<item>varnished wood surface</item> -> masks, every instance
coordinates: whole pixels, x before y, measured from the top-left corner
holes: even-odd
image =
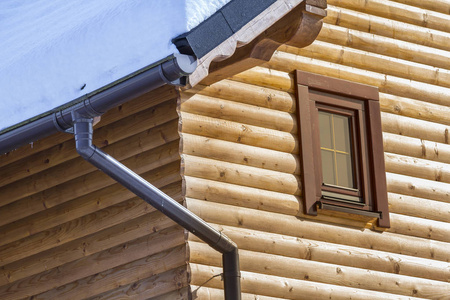
[[[189,291],[183,288],[188,285],[187,253],[185,231],[165,216],[80,158],[74,148],[73,137],[69,134],[59,134],[37,142],[32,150],[28,145],[1,157],[0,180],[0,299],[114,299],[129,294],[131,298],[169,297],[178,294],[184,297]],[[108,112],[94,129],[94,143],[178,201],[182,201],[180,166],[177,102],[176,90],[164,88],[134,100]]]
[[[182,93],[180,102],[181,122],[182,173],[187,206],[235,241],[242,250],[241,257],[243,297],[267,299],[383,299],[446,298],[450,293],[450,226],[450,144],[449,140],[450,124],[450,20],[447,0],[432,1],[328,0],[328,16],[317,40],[306,48],[285,45],[280,47],[269,62],[208,86],[204,85]],[[295,189],[303,175],[299,171],[297,126],[295,98],[295,84],[293,73],[296,69],[379,87],[383,143],[391,227],[382,231],[370,220],[348,214],[319,214],[316,218],[302,214],[302,195]],[[198,286],[199,299],[222,299],[220,280],[213,276],[220,272],[220,257],[203,245],[191,243],[192,284]],[[199,242],[197,238],[190,236],[190,241]],[[296,264],[291,258],[304,260]]]

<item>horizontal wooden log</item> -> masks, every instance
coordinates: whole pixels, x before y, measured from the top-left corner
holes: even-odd
[[[285,91],[291,93],[295,92],[295,86],[293,76],[289,73],[277,70],[275,68],[289,68],[292,72],[295,68],[323,75],[366,84],[379,87],[380,92],[392,94],[399,96],[424,100],[425,99],[429,102],[439,104],[444,106],[449,105],[448,96],[449,90],[446,88],[434,86],[422,87],[419,86],[428,84],[414,82],[404,79],[359,69],[299,56],[295,56],[295,59],[291,62],[286,62],[285,59],[280,60],[278,56],[285,56],[289,54],[282,52],[276,52],[271,61],[266,66],[275,69],[271,69],[262,67],[257,67],[233,76],[233,79],[242,82],[268,87],[277,88]]]
[[[366,12],[360,12],[330,5],[327,6],[327,16],[323,21],[327,23],[374,34],[387,37],[431,47],[448,51],[450,50],[450,34],[446,32],[422,27],[423,26],[414,25],[369,14]]]
[[[351,48],[344,45],[337,45],[321,41],[316,41],[308,47],[299,49],[294,47],[286,46],[279,48],[280,51],[288,53],[348,66],[406,79],[450,88],[450,71],[430,66],[392,57]]]
[[[0,265],[5,265],[24,258],[63,244],[84,236],[94,233],[104,228],[110,227],[145,214],[148,209],[148,204],[138,198],[134,198],[130,200],[107,208],[68,222],[56,227],[35,234],[10,244],[5,245],[0,247]]]
[[[382,56],[330,44],[318,41],[306,48],[299,49],[287,46],[281,49],[293,54],[329,61],[336,63],[368,70],[377,71],[380,73],[401,76],[425,82],[432,83],[430,79],[432,74],[446,74],[444,70],[435,69],[426,71],[431,67],[424,66],[420,68],[393,61],[393,59]],[[411,117],[419,119],[441,123],[446,125],[450,125],[450,119],[447,117],[450,112],[449,106],[434,104],[408,98],[396,96],[384,93],[380,93],[380,104],[383,111]],[[450,73],[447,81],[448,85],[441,81],[437,83],[443,86],[450,87]],[[406,61],[404,63],[412,64]],[[355,56],[348,55],[350,53]]]
[[[183,133],[187,133],[234,142],[290,153],[298,153],[298,148],[297,137],[289,133],[274,130],[225,120],[218,119],[182,112],[181,117],[182,126],[180,131]]]
[[[74,149],[68,149],[62,153],[58,153],[56,158],[50,156],[45,160],[37,163],[46,165],[49,160],[59,163],[63,160],[70,159],[74,154],[77,158],[64,164],[58,165],[47,171],[36,174],[30,177],[11,184],[3,188],[2,193],[6,196],[8,196],[9,191],[14,194],[9,197],[2,198],[1,205],[10,202],[19,197],[25,196],[33,192],[43,190],[52,185],[57,184],[75,177],[80,174],[84,174],[91,170],[96,170],[93,166],[85,162],[78,155]],[[108,152],[119,159],[156,147],[170,141],[178,139],[177,126],[177,121],[173,121],[162,125],[116,143],[113,146],[105,147]],[[6,166],[2,171],[9,179],[14,180],[19,179],[14,176],[8,177],[9,172],[14,175],[16,171],[21,175],[21,165],[26,168],[32,165],[35,157],[30,161],[28,158]],[[175,101],[155,107],[152,111],[163,114],[168,106],[173,114],[167,113],[170,117],[177,118],[175,111]],[[145,126],[141,130],[149,127],[154,127],[160,123],[164,123],[167,116],[162,117],[164,118],[157,117],[151,122],[142,122],[142,118],[138,118],[139,126]],[[110,135],[114,143],[117,136],[113,137],[107,131],[115,128],[107,125],[106,130],[100,130],[100,139]],[[23,188],[16,188],[18,185],[22,187],[26,187],[30,190],[25,193]],[[58,146],[54,146],[57,152],[62,149]],[[145,112],[147,116],[153,112]],[[125,154],[122,149],[127,149]],[[43,152],[35,154],[39,156]],[[84,166],[80,168],[80,163]],[[28,173],[28,170],[22,173]],[[36,171],[34,169],[30,174]],[[69,142],[72,146],[72,141]]]
[[[295,96],[286,92],[280,91],[276,89],[267,88],[229,80],[223,80],[208,86],[203,86],[197,89],[194,87],[193,89],[185,91],[187,93],[197,93],[204,95],[223,99],[262,107],[291,113],[295,113],[296,101]],[[239,93],[235,93],[238,89]]]
[[[440,124],[411,118],[387,113],[381,112],[382,126],[383,132],[393,133],[395,134],[418,138],[440,143],[449,144],[449,136],[450,126]]]
[[[164,86],[115,108],[112,109],[104,114],[100,123],[95,126],[96,130],[111,123],[140,111],[177,97],[176,91],[172,86],[166,85]],[[45,150],[69,140],[73,140],[73,136],[65,133],[58,133],[20,148],[12,151],[4,155],[0,155],[0,167],[4,166],[18,160]]]
[[[430,160],[448,164],[450,163],[450,145],[448,144],[432,142],[421,138],[415,138],[391,133],[385,132],[383,134],[383,141],[384,151],[386,152]]]
[[[115,181],[100,171],[95,171],[67,182],[66,183],[43,191],[7,205],[0,207],[0,224],[4,225],[27,216],[58,205],[107,187],[115,183]],[[142,153],[138,156],[125,160],[124,164],[129,167],[138,174],[142,174],[153,170],[154,175],[152,183],[165,185],[173,182],[179,179],[179,174],[174,174],[174,172],[179,172],[180,164],[179,166],[178,142],[176,141],[171,144],[157,148],[147,152]],[[156,168],[162,167],[167,164],[169,166],[159,169]],[[16,213],[14,216],[12,212]]]
[[[380,93],[380,104],[383,111],[391,113],[443,124],[450,125],[450,121],[447,117],[450,112],[448,106],[439,105],[408,98],[393,95],[384,93]],[[265,99],[260,90],[268,89],[235,81],[225,80],[204,89],[199,92],[212,97],[223,97],[230,100],[237,101],[244,101],[237,98],[235,91],[238,90],[240,96],[245,89],[245,103],[260,106],[267,107],[264,103],[253,101],[253,99]],[[295,105],[295,101],[294,96],[286,92],[271,90],[267,94],[277,92],[280,94],[277,99],[284,95],[285,103],[288,107]],[[285,49],[295,49],[295,51],[301,51],[309,48],[298,49],[286,46]],[[367,60],[365,60],[365,65],[367,65]],[[331,53],[326,52],[328,56]]]
[[[277,89],[290,94],[296,94],[296,87],[293,75],[287,72],[281,71],[274,69],[270,69],[267,67],[255,67],[253,68],[235,75],[232,78],[232,80],[265,88]],[[276,55],[279,52],[275,52]],[[296,68],[292,68],[293,71]]]
[[[450,183],[450,168],[448,164],[436,162],[418,158],[413,158],[406,156],[396,154],[386,153],[385,158],[386,172],[396,173],[413,177],[421,178],[446,183]]]
[[[181,111],[194,114],[198,114],[215,118],[233,121],[266,128],[293,133],[294,135],[297,131],[296,115],[275,110],[237,102],[220,99],[215,96],[206,96],[198,94],[194,95],[186,93],[181,94]]]
[[[113,268],[91,276],[87,277],[35,296],[34,299],[85,299],[89,297],[96,299],[120,299],[125,296],[128,299],[145,299],[159,296],[186,286],[188,282],[186,259],[186,255],[177,249],[172,249],[129,263]],[[119,286],[121,289],[112,290]],[[98,296],[93,296],[101,293],[103,294]]]
[[[213,288],[202,286],[191,285],[191,287],[193,291],[192,296],[193,294],[194,299],[211,300],[220,300],[224,299],[224,291],[221,289]],[[241,299],[244,300],[278,300],[281,298],[275,297],[277,298],[272,297],[257,295],[256,294],[242,293],[241,295]]]
[[[161,295],[150,298],[153,300],[181,300],[190,299],[191,295],[191,292],[190,287],[184,287],[184,288]]]
[[[239,250],[241,270],[254,273],[270,275],[295,279],[302,278],[312,281],[327,284],[339,285],[367,290],[392,293],[398,295],[413,296],[431,298],[436,298],[446,296],[450,291],[450,287],[447,282],[411,277],[396,274],[373,271],[368,272],[364,269],[343,266],[334,264],[324,263],[301,259],[292,258],[245,250]],[[221,267],[221,256],[207,245],[202,243],[190,242],[190,259],[192,263]]]
[[[417,277],[447,282],[450,274],[450,264],[443,262],[369,249],[365,249],[343,245],[317,241],[278,234],[275,234],[253,230],[210,224],[215,228],[224,233],[238,245],[239,249],[271,254],[285,257],[289,257],[358,268],[415,277]],[[196,237],[189,233],[189,240],[198,242],[202,242]]]
[[[300,174],[298,156],[288,153],[236,143],[205,137],[184,133],[181,136],[181,148],[183,154],[193,155],[228,162],[287,173]]]
[[[439,221],[429,220],[421,218],[415,217],[407,216],[400,214],[390,213],[391,227],[387,231],[394,233],[431,239],[445,242],[450,243],[450,227],[448,223]]]
[[[5,205],[22,198],[26,197],[84,175],[97,169],[94,166],[86,161],[82,157],[78,156],[76,158],[55,166],[42,172],[33,175],[14,182],[4,187],[0,188],[0,192],[3,196],[0,205]],[[133,156],[173,141],[177,141],[179,137],[177,131],[177,123],[175,120],[152,129],[120,141],[104,148],[104,151],[120,161],[124,160]]]
[[[229,183],[258,188],[271,191],[295,195],[299,195],[301,190],[299,177],[295,175],[252,167],[229,163],[210,159],[187,155],[182,155],[182,173],[186,176],[197,177]]]
[[[34,154],[1,167],[0,172],[0,186],[3,186],[31,175],[55,166],[65,161],[78,157],[78,155],[75,150],[75,142],[73,138],[40,152]]]
[[[400,214],[421,218],[438,221],[450,223],[450,203],[447,203],[425,199],[409,196],[402,195],[394,193],[388,193],[389,203],[389,208],[390,212]]]
[[[391,1],[387,2],[382,0],[328,0],[328,4],[368,13],[386,18],[429,28],[443,31],[450,32],[450,23],[447,15],[431,11],[424,12],[423,9]]]
[[[146,237],[140,238],[133,241],[81,259],[52,270],[47,271],[25,279],[16,282],[12,284],[0,287],[0,295],[6,300],[34,296],[38,299],[57,299],[60,294],[63,296],[65,291],[74,289],[73,284],[77,285],[76,281],[91,276],[101,273],[96,280],[102,278],[101,274],[113,276],[116,267],[126,264],[131,268],[138,268],[148,276],[152,276],[152,267],[156,272],[161,273],[178,266],[185,262],[186,251],[183,233],[177,227],[175,231],[172,227],[166,234],[154,234],[153,238]],[[179,260],[174,265],[167,268],[164,266],[165,262],[176,261],[177,257]],[[75,289],[77,293],[85,293],[89,295],[90,289],[81,290]],[[152,242],[152,247],[148,247],[148,242]],[[84,280],[88,282],[93,278],[89,278]]]
[[[135,217],[144,214],[148,209],[148,205],[143,201],[137,198],[129,200],[90,214],[67,222],[62,225],[50,228],[49,230],[39,232],[28,237],[12,243],[4,245],[0,247],[0,264],[2,265],[10,262],[36,253],[53,247],[96,231],[96,228],[104,228],[101,226],[112,226],[131,217]],[[17,252],[18,247],[23,250]],[[176,162],[178,167],[180,162]],[[15,237],[8,236],[10,239]],[[24,234],[29,236],[29,233]]]
[[[411,196],[450,203],[450,185],[444,183],[423,179],[418,178],[414,178],[407,176],[388,172],[386,175],[387,177],[387,186],[388,192]]]
[[[99,300],[106,299],[104,300],[117,299],[146,299],[164,295],[165,294],[174,292],[188,285],[187,265],[155,275],[148,278],[142,279],[133,283],[125,285],[126,278],[119,278],[120,282],[116,282],[116,286],[120,284],[120,287],[87,299],[92,300]],[[135,278],[137,274],[126,274],[131,278]],[[153,270],[152,274],[157,272]],[[177,299],[176,297],[168,299]],[[186,298],[177,298],[181,300]],[[71,297],[71,299],[77,299],[72,297]],[[79,286],[75,289],[78,290]],[[92,285],[88,287],[90,289]],[[77,294],[72,296],[78,296]]]
[[[441,105],[434,104],[408,98],[391,95],[390,94],[380,93],[380,102],[381,110],[388,113],[395,114],[422,120],[438,123],[445,125],[450,125],[450,118],[448,118],[450,111],[450,107]]]
[[[373,299],[383,300],[392,298],[406,300],[420,299],[419,298],[396,295],[381,292],[371,291],[328,284],[319,283],[305,280],[301,280],[247,272],[243,271],[241,276],[242,280],[242,292],[259,295],[276,297],[286,299],[333,299],[337,300],[356,299],[360,300]],[[192,283],[196,285],[203,285],[207,287],[218,288],[222,288],[222,283],[219,278],[211,278],[216,274],[220,273],[221,268],[213,267],[192,263],[190,266],[192,270]]]
[[[332,214],[327,214],[321,213],[317,216],[304,215],[302,201],[298,196],[243,186],[236,184],[232,184],[188,176],[184,176],[184,188],[186,197],[213,202],[268,211],[306,218],[315,220],[360,228],[373,226],[368,221],[366,217],[353,214],[340,213]]]
[[[449,55],[449,51],[434,48],[400,40],[381,36],[365,32],[325,23],[317,39],[318,40],[338,45],[349,47],[393,57],[444,69],[448,69],[448,65],[450,61]]]
[[[33,214],[27,218],[16,221],[0,227],[0,246],[10,243],[65,223],[106,208],[134,198],[134,194],[119,184],[115,184],[108,188],[104,189],[98,191],[76,199],[55,207],[50,208],[38,213]],[[171,195],[178,196],[181,192],[181,182],[175,178],[175,182],[162,187],[157,181],[155,186],[162,189]],[[152,176],[146,177],[153,181],[156,179]]]
[[[450,14],[450,8],[447,0],[393,0],[393,1],[417,7],[435,11],[440,12],[446,14]]]
[[[175,101],[163,103],[163,105],[154,108],[149,112],[144,110],[143,114],[134,115],[124,120],[131,124],[130,127],[120,122],[112,124],[97,131],[95,135],[102,143],[95,143],[101,147],[111,143],[116,143],[110,146],[105,147],[105,151],[117,156],[119,160],[122,157],[128,157],[156,146],[162,144],[167,140],[176,140],[176,121],[166,123],[171,120],[177,119],[177,115],[175,109],[176,105]],[[23,177],[16,177],[16,173],[28,176],[34,174],[26,180],[19,181],[17,184],[32,185],[27,183],[31,181],[41,188],[46,188],[51,182],[47,177],[60,179],[65,178],[70,179],[77,175],[77,168],[86,171],[94,168],[84,161],[76,152],[74,148],[67,149],[68,147],[64,146],[67,150],[62,153],[58,153],[52,168],[46,172],[37,173],[41,168],[36,166],[33,162],[28,159],[19,161],[16,163],[3,167],[1,173],[5,175],[5,181],[12,182]],[[39,164],[45,164],[46,161],[54,161],[53,156],[34,157],[33,155],[32,159],[37,159]],[[158,115],[151,122],[143,120],[150,117],[154,112]],[[65,171],[65,176],[60,176],[54,174],[57,172],[62,172]],[[78,168],[80,163],[87,165],[83,168]],[[128,153],[124,156],[123,149],[127,149]],[[4,187],[6,195],[9,187]],[[42,184],[39,180],[47,179]],[[134,133],[140,133],[134,136],[130,136]],[[117,130],[121,127],[125,127],[125,129]],[[54,146],[58,150],[60,146]],[[32,170],[34,166],[38,170]],[[161,118],[160,114],[166,115]],[[52,176],[47,175],[50,171]],[[126,139],[116,142],[122,138]],[[74,159],[69,161],[72,157],[77,159]],[[69,145],[73,146],[72,141]],[[63,166],[62,162],[66,162]]]
[[[12,263],[2,267],[2,275],[0,279],[2,285],[20,280],[63,265],[79,259],[119,245],[141,237],[164,229],[174,225],[174,222],[150,206],[149,206],[146,212],[142,215],[108,228],[103,229],[90,236],[85,236],[62,245],[53,245],[54,247],[48,250]],[[175,197],[177,201],[181,201],[181,195],[169,195]]]
[[[69,204],[69,208],[77,207],[74,212],[73,213],[75,217],[83,215],[85,210],[90,210],[92,205],[98,209],[101,209],[128,199],[131,194],[118,183],[111,185],[113,182],[106,184],[106,188],[101,188],[95,192],[82,195]],[[7,212],[9,207],[11,210],[11,215],[4,214],[8,217],[3,220],[7,224],[25,218],[30,215],[43,211],[47,209],[43,203],[44,199],[31,199],[27,207],[26,198],[0,209],[1,212]],[[158,187],[163,187],[181,180],[179,172],[180,168],[180,161],[178,160],[173,163],[150,171],[140,175],[146,180]],[[51,226],[52,222],[68,221],[73,218],[70,216],[62,215],[57,215],[53,218],[50,218],[46,226]],[[61,199],[58,204],[62,204],[74,200],[69,197],[66,199]],[[62,206],[56,209],[57,212],[66,213]],[[38,227],[30,227],[31,233],[35,233]],[[84,204],[90,201],[94,203],[85,208]],[[76,206],[77,201],[80,201],[81,207]],[[94,196],[97,201],[92,201]]]
[[[153,300],[178,300],[191,299],[188,297],[191,297],[190,287],[185,287],[178,290],[177,290],[161,295],[150,298]]]
[[[449,129],[447,125],[429,122],[392,114],[382,113],[383,131],[421,138],[426,137],[427,140],[435,141],[441,143],[449,143]],[[284,72],[271,70],[266,68],[258,67],[232,77],[237,80],[241,80],[245,82],[251,82],[255,84],[268,85],[276,86],[280,88],[292,91],[293,80],[289,74]],[[343,75],[347,74],[339,68],[333,70],[329,65],[328,68],[333,73],[327,74],[323,68],[314,68],[315,64],[305,64],[304,69],[308,71],[315,71],[319,70],[327,75],[339,75],[340,78],[350,80],[359,81],[366,76],[361,73],[358,80],[354,73],[352,79]],[[422,99],[430,99],[425,96]]]
[[[241,206],[291,215],[297,215],[301,209],[301,201],[298,196],[280,193],[232,184],[199,178],[188,176],[184,176],[184,195],[188,198],[202,199],[206,201],[214,202],[237,206]]]
[[[278,51],[273,56],[270,62],[263,64],[263,66],[280,71],[289,73],[297,69],[305,71],[361,83],[378,87],[380,92],[421,100],[449,107],[450,103],[449,97],[450,93],[450,88],[443,87],[390,75],[383,74],[367,70],[347,66],[337,63],[328,62],[312,58],[305,57],[284,52]],[[279,80],[287,80],[286,75],[278,79],[278,74],[270,74],[272,71],[267,75],[263,73],[258,75],[266,77],[262,80],[259,78],[245,78],[249,76],[256,76],[255,71],[260,71],[261,66],[237,75],[232,78],[244,78],[246,81],[261,85],[270,84],[270,79]],[[288,82],[283,84],[287,86]]]
[[[190,199],[186,203],[187,207],[192,211],[208,222],[224,225],[239,227],[309,239],[357,247],[377,250],[443,261],[449,261],[450,254],[450,250],[447,243],[438,241],[386,232],[381,233],[367,229],[355,228],[306,220],[292,216],[244,208],[198,200]]]

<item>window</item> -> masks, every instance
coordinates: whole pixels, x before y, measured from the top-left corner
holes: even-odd
[[[332,210],[378,218],[378,227],[389,227],[389,219],[385,170],[378,89],[374,87],[300,71],[296,71],[298,99],[297,107],[298,117],[302,187],[302,194],[306,214],[317,215],[317,207],[326,210]]]

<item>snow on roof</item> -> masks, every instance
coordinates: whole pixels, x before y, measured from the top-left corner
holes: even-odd
[[[150,65],[178,51],[172,43],[171,39],[193,28],[231,0],[98,0],[94,1],[80,0],[37,0],[31,1],[19,0],[1,0],[0,5],[0,39],[2,43],[0,50],[0,130],[4,129],[45,112],[102,87],[146,66]]]

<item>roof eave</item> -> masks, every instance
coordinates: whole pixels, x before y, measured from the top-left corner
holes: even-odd
[[[37,118],[30,119],[18,125],[8,128],[0,133],[0,154],[2,154],[57,132],[69,130],[72,125],[71,112],[83,110],[93,117],[100,115],[112,108],[168,83],[172,83],[188,76],[187,89],[200,83],[211,84],[269,60],[276,49],[283,43],[299,47],[305,47],[314,41],[322,26],[322,20],[326,15],[326,0],[259,0],[249,5],[247,0],[233,0],[191,31],[173,40],[183,54],[175,54],[169,58],[135,72],[90,94],[74,100]],[[210,32],[212,27],[219,30],[215,36]],[[205,41],[205,45],[198,47],[200,41]],[[244,17],[242,6],[246,8]]]
[[[285,44],[301,48],[311,44],[317,37],[322,27],[323,19],[327,14],[326,10],[327,4],[326,0],[277,0],[268,5],[268,1],[262,1],[265,8],[252,8],[250,14],[255,16],[251,20],[239,27],[231,25],[228,30],[220,29],[221,34],[227,38],[205,53],[205,49],[196,46],[201,40],[197,32],[203,32],[208,34],[211,27],[223,28],[222,19],[231,23],[237,17],[232,17],[229,12],[232,11],[236,14],[242,14],[239,9],[229,9],[225,15],[219,10],[216,14],[223,14],[223,17],[215,17],[221,24],[210,23],[213,21],[203,23],[190,32],[173,40],[181,53],[190,54],[203,54],[198,57],[198,67],[189,77],[187,89],[201,83],[207,85],[229,77],[270,60],[274,52],[280,45]],[[227,6],[236,3],[232,1],[222,9],[226,10]],[[229,37],[227,32],[233,32]],[[244,0],[236,0],[241,2]]]

